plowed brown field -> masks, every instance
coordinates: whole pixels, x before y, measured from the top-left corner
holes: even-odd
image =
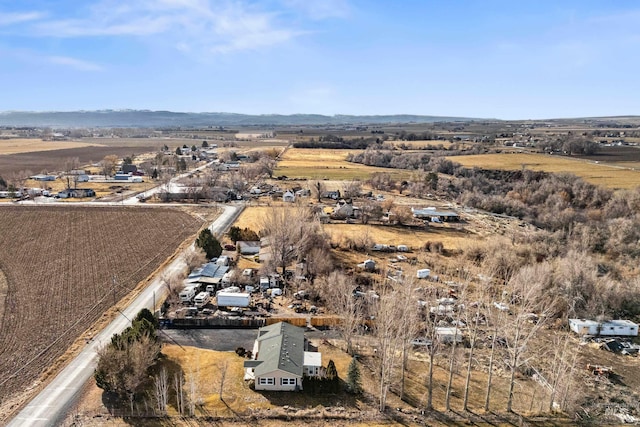
[[[65,352],[68,347],[117,300],[126,295],[166,260],[186,238],[195,234],[203,222],[182,211],[168,208],[47,207],[7,206],[0,209],[0,268],[6,277],[7,293],[0,319],[0,403],[29,387],[40,374]]]

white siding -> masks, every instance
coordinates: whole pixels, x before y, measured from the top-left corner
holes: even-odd
[[[272,372],[266,373],[260,376],[256,376],[255,386],[255,390],[274,391],[294,391],[302,389],[302,378],[288,372],[280,370],[277,370]]]

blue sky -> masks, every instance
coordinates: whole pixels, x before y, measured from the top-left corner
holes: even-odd
[[[19,0],[0,0],[0,110],[45,110],[142,109],[198,112],[356,114],[415,114],[517,119],[623,115],[640,114],[640,3],[633,1],[575,1],[351,0]]]

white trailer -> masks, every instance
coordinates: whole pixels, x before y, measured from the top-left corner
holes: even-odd
[[[428,278],[430,275],[430,269],[421,269],[417,270],[417,278],[421,279],[426,278]]]
[[[609,336],[638,336],[638,324],[628,320],[614,320],[601,322],[585,319],[569,319],[570,329],[580,335]]]
[[[179,297],[181,302],[184,303],[191,302],[192,300],[196,295],[196,286],[187,286],[179,293]]]
[[[225,273],[222,278],[221,281],[223,284],[230,284],[233,276],[233,271],[229,271]]]
[[[240,288],[236,286],[231,286],[222,289],[216,292],[216,296],[217,295],[221,293],[238,293],[240,292]]]
[[[199,308],[203,308],[210,300],[210,296],[209,292],[204,291],[206,292],[200,292],[194,299],[195,306]]]
[[[251,298],[250,294],[246,293],[241,293],[219,292],[217,295],[217,303],[218,307],[250,307]]]

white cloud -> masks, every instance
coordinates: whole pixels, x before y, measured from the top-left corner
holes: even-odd
[[[134,2],[123,3],[112,0],[103,0],[89,8],[82,18],[76,18],[42,21],[33,24],[31,28],[37,36],[72,38],[100,36],[128,36],[154,38],[160,43],[191,54],[221,53],[262,48],[284,43],[306,32],[293,27],[282,18],[284,11],[269,12],[259,6],[240,1],[188,0],[141,0]]]
[[[351,12],[351,8],[349,4],[346,0],[283,0],[284,5],[289,7],[298,9],[302,11],[312,19],[317,20],[321,20],[329,18],[345,18],[349,16]]]
[[[0,12],[0,26],[6,26],[18,24],[36,20],[40,19],[45,16],[42,12],[31,12],[9,13],[4,13]]]
[[[81,71],[101,71],[102,67],[94,63],[87,61],[75,58],[63,56],[51,56],[47,58],[48,62],[59,65],[67,66]]]

